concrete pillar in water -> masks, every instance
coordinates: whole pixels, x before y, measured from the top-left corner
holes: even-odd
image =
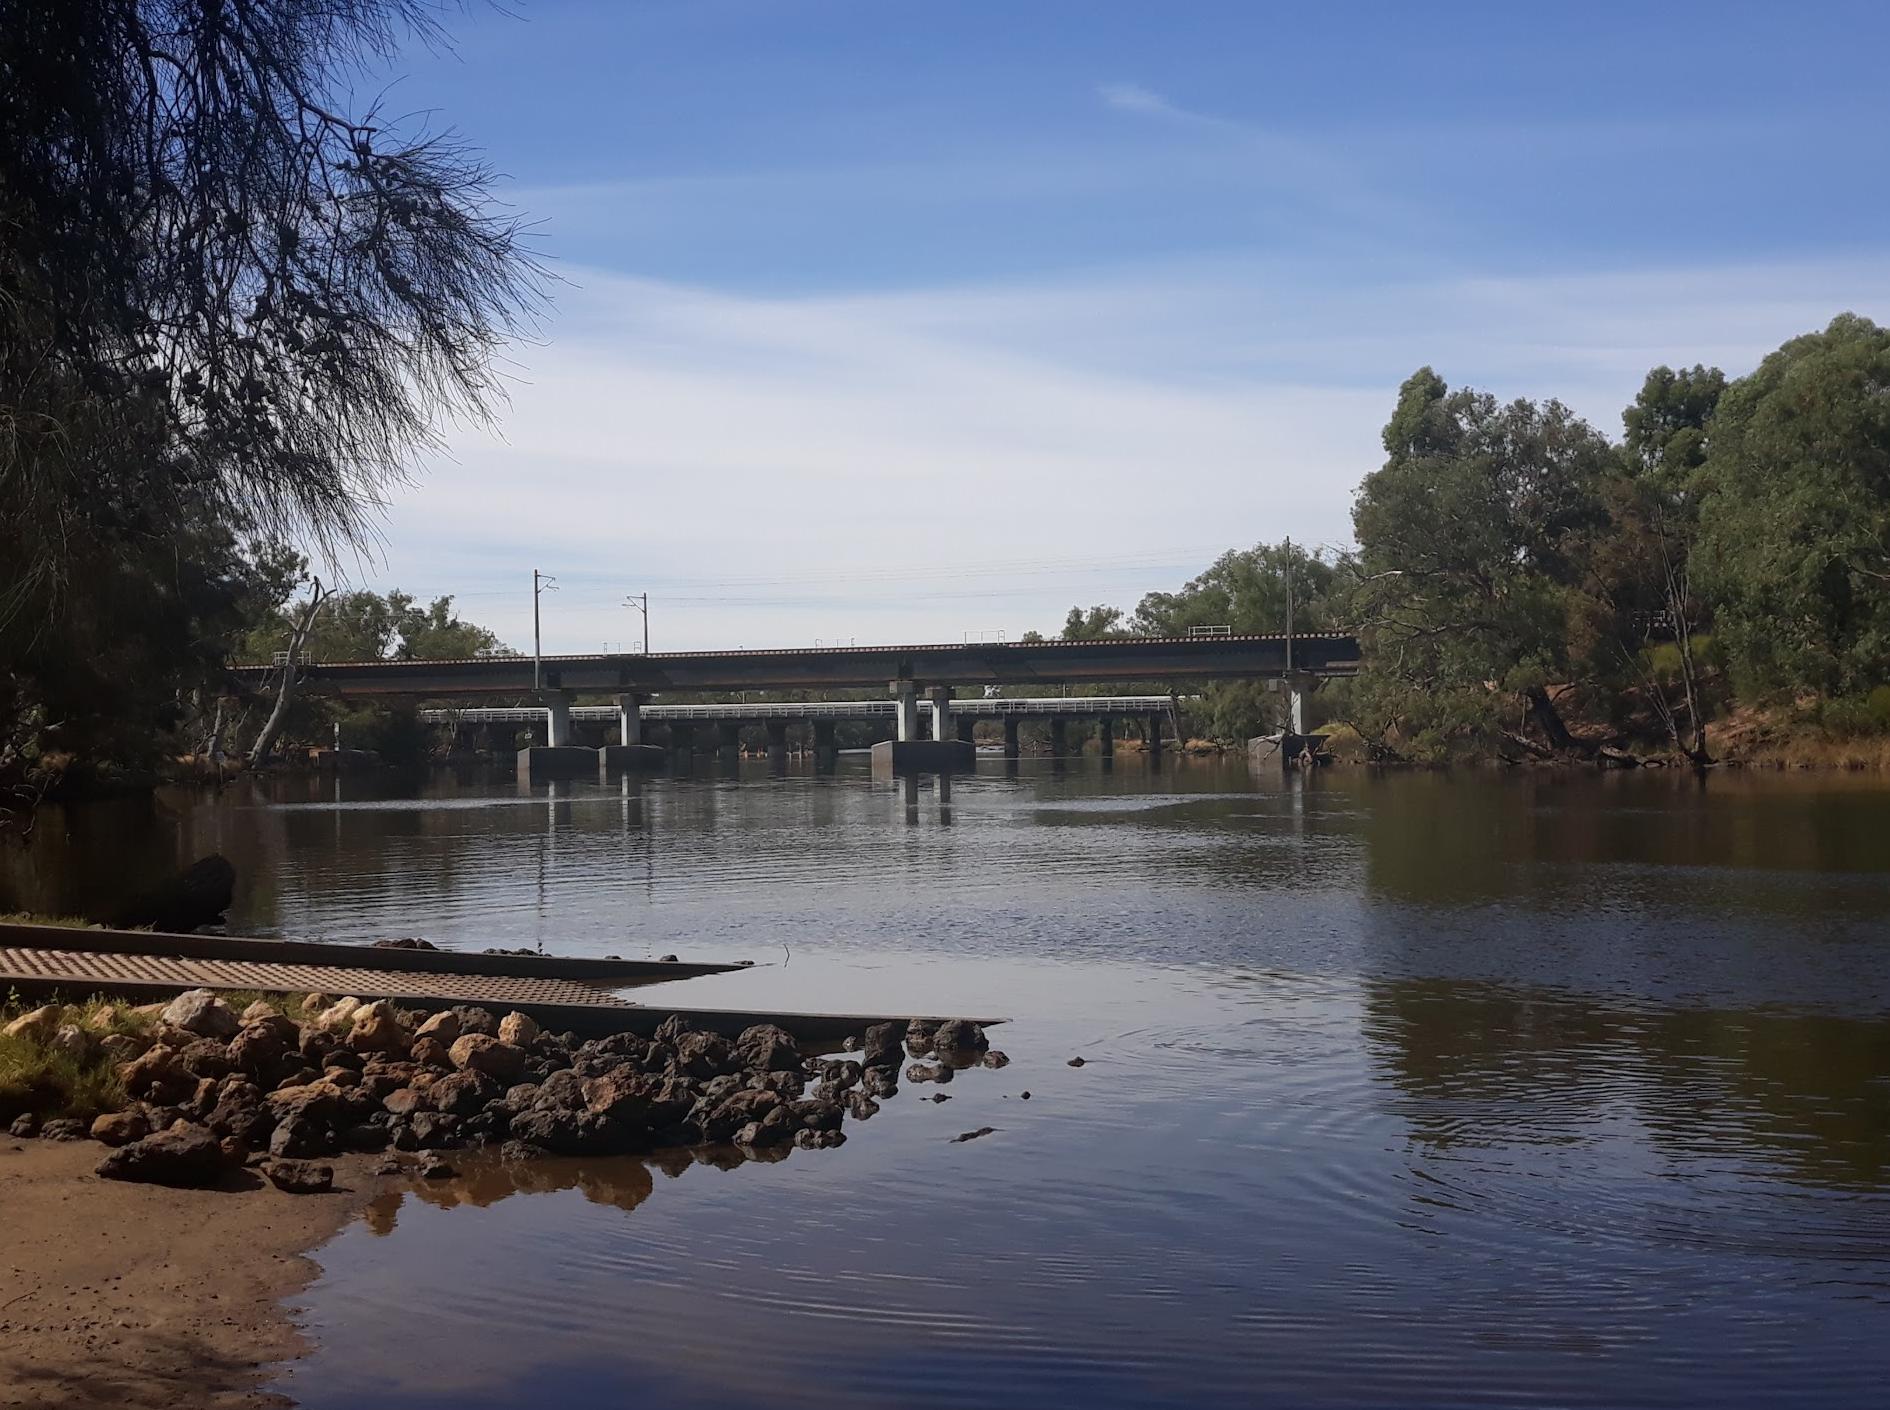
[[[920,739],[919,714],[916,684],[910,681],[896,681],[889,684],[889,691],[895,699],[896,709],[896,728],[895,739],[899,742],[912,742]]]
[[[787,743],[788,721],[784,719],[770,719],[765,722],[768,756],[771,763],[784,763],[787,757],[788,748]]]
[[[546,692],[541,698],[546,710],[546,746],[553,748],[560,748],[570,745],[570,698],[561,692]]]
[[[1019,758],[1020,752],[1019,730],[1020,726],[1018,716],[1006,714],[1003,718],[1004,753],[1007,760],[1015,761]]]
[[[740,752],[740,721],[724,720],[717,723],[717,751],[718,761],[727,765],[739,764]]]
[[[971,716],[961,714],[955,717],[957,737],[960,741],[970,743],[975,742],[975,719]]]
[[[1067,753],[1067,722],[1063,716],[1053,716],[1050,721],[1050,730],[1051,752],[1054,757],[1061,758]]]
[[[951,688],[942,686],[933,686],[930,691],[930,698],[932,718],[932,738],[941,742],[954,738],[951,732]]]
[[[640,707],[644,697],[632,694],[617,696],[619,719],[619,743],[623,745],[638,745],[642,743]]]
[[[1114,749],[1113,719],[1105,714],[1098,719],[1097,734],[1100,755],[1105,759],[1113,758]]]
[[[830,770],[834,767],[837,757],[836,734],[836,722],[831,719],[816,719],[813,724],[814,759],[817,770]]]
[[[1162,751],[1162,717],[1158,714],[1153,714],[1148,717],[1147,734],[1150,756],[1154,759],[1159,759]]]

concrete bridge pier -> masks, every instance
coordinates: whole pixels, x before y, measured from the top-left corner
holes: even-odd
[[[1051,752],[1054,758],[1063,758],[1067,753],[1067,720],[1062,716],[1052,716],[1050,720],[1050,732]]]
[[[1020,755],[1020,722],[1016,715],[1008,715],[1003,718],[1004,753],[1006,760],[1015,763]]]
[[[975,718],[968,715],[957,715],[955,719],[958,740],[967,743],[975,743]]]
[[[607,744],[598,751],[600,772],[658,769],[663,765],[662,750],[644,742],[642,726],[641,709],[645,696],[620,694],[617,698],[619,743]]]
[[[950,687],[933,687],[930,692],[930,702],[932,706],[932,736],[934,741],[942,743],[954,740],[951,731],[951,705],[952,693]]]
[[[731,720],[724,720],[717,723],[716,734],[716,754],[718,763],[730,768],[738,766],[740,759],[740,722]]]
[[[917,769],[932,771],[972,768],[975,764],[974,746],[950,736],[950,687],[932,687],[933,738],[923,739],[920,730],[917,682],[906,680],[889,682],[889,693],[895,698],[896,738],[873,745],[872,757],[875,774],[902,773]]]
[[[916,683],[909,681],[898,681],[890,684],[889,691],[895,701],[895,742],[916,742],[921,738]]]
[[[1149,754],[1152,761],[1160,761],[1163,746],[1162,729],[1162,715],[1152,714],[1147,717],[1146,736]]]
[[[831,772],[837,763],[836,723],[833,719],[818,719],[813,720],[813,750],[816,772]]]
[[[788,721],[784,719],[770,719],[765,722],[767,741],[767,754],[771,765],[785,765],[788,755]]]
[[[545,745],[528,747],[517,752],[516,763],[521,780],[594,774],[598,766],[598,755],[594,749],[574,746],[571,739],[570,697],[562,691],[543,692],[540,698],[546,712]]]
[[[1097,736],[1100,756],[1106,760],[1114,758],[1114,743],[1113,720],[1110,716],[1104,715],[1097,720]]]

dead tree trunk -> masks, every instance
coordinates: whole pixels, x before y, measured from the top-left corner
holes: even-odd
[[[1531,718],[1544,735],[1553,750],[1590,754],[1594,751],[1570,733],[1546,688],[1532,685],[1523,691]]]
[[[318,578],[312,580],[311,594],[303,614],[293,630],[275,704],[256,740],[249,757],[250,768],[257,767],[268,755],[275,743],[294,697],[295,688],[298,682],[298,663],[325,596]]]

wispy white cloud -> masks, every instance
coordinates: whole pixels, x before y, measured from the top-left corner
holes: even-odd
[[[762,298],[576,270],[548,345],[518,351],[524,370],[499,439],[469,432],[391,510],[385,562],[372,578],[423,593],[452,592],[514,642],[529,640],[529,569],[560,573],[560,596],[547,604],[548,643],[573,650],[634,636],[635,618],[617,605],[624,592],[651,590],[658,645],[807,643],[839,636],[950,640],[969,632],[1052,627],[1072,601],[1132,604],[1143,591],[1177,584],[1222,548],[1287,535],[1312,544],[1346,539],[1352,490],[1379,459],[1378,432],[1399,380],[1420,363],[1504,395],[1559,395],[1610,432],[1649,365],[1705,359],[1740,372],[1772,346],[1850,306],[1881,316],[1890,310],[1890,263],[1858,260],[1528,278],[1492,276],[1310,289],[1302,267],[1231,260],[1121,269],[1053,280],[817,298]]]
[[[1119,111],[1177,116],[1183,115],[1160,95],[1138,83],[1120,81],[1098,84],[1098,94],[1106,105]]]

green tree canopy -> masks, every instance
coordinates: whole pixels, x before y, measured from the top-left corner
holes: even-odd
[[[1434,699],[1440,691],[1496,709],[1493,689],[1522,693],[1552,745],[1572,743],[1545,687],[1570,679],[1569,596],[1582,583],[1589,546],[1605,523],[1604,488],[1618,469],[1617,453],[1608,440],[1558,401],[1499,403],[1487,393],[1451,389],[1426,367],[1406,380],[1383,437],[1388,460],[1362,483],[1353,511],[1361,583],[1352,604],[1379,673]]]
[[[1854,314],[1844,314],[1822,331],[1788,341],[1724,394],[1712,421],[1709,449],[1701,469],[1699,577],[1716,603],[1717,638],[1741,686],[1752,691],[1799,687],[1830,692],[1862,691],[1890,680],[1890,331]]]

